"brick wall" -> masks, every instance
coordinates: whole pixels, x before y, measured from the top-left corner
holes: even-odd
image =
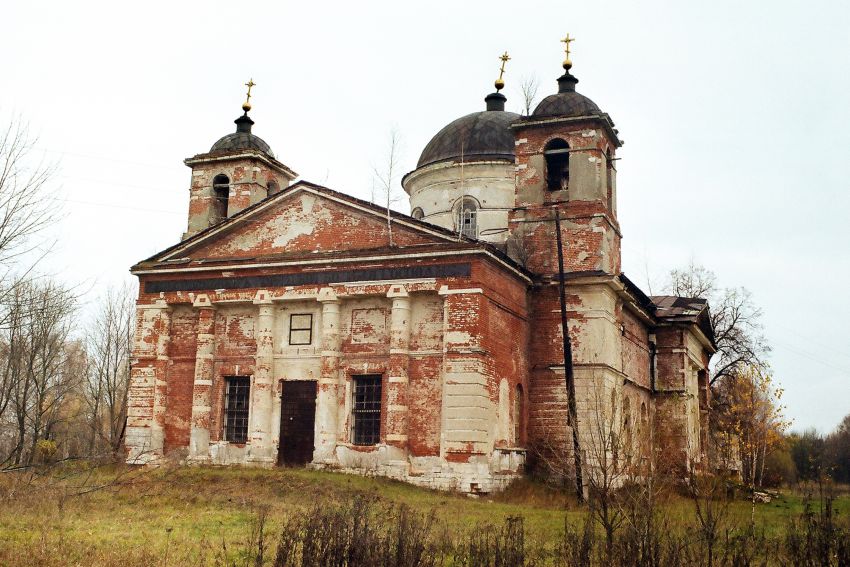
[[[619,308],[622,327],[622,371],[628,376],[629,380],[646,389],[650,389],[650,363],[648,329],[647,325],[638,319],[632,312],[627,309]]]
[[[169,351],[170,366],[169,370],[165,420],[165,453],[188,446],[193,402],[193,387],[196,355],[197,311],[189,307],[178,307],[172,310],[171,325],[171,339]]]
[[[551,274],[557,272],[557,261],[553,223],[554,206],[560,210],[562,221],[562,237],[565,247],[565,271],[587,271],[598,270],[617,275],[620,270],[620,238],[613,200],[608,198],[605,152],[615,146],[593,121],[554,123],[521,127],[515,131],[517,164],[515,210],[510,213],[510,230],[522,240],[526,265],[533,271],[543,274]],[[571,146],[569,190],[549,190],[546,181],[546,164],[543,153],[547,143],[556,138],[564,139]]]
[[[199,258],[228,258],[253,257],[261,255],[300,252],[346,251],[389,246],[389,235],[386,222],[371,215],[353,214],[351,208],[306,192],[302,192],[291,196],[265,212],[251,219],[251,224],[235,233],[223,236],[207,246],[202,246],[192,251],[191,256]],[[433,239],[395,224],[393,230],[393,245],[398,246],[409,246],[419,244],[433,244]]]
[[[408,448],[413,456],[438,456],[440,451],[440,436],[442,412],[443,321],[443,302],[440,297],[428,294],[413,295],[411,318],[411,326],[408,407],[409,411],[408,421],[409,435]]]

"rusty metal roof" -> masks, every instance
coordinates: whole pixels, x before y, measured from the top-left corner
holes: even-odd
[[[708,306],[708,302],[704,299],[700,298],[691,298],[672,296],[650,296],[656,307],[656,315],[663,318],[680,318],[689,320],[695,322],[704,309]]]
[[[716,348],[715,335],[713,325],[709,311],[709,305],[707,300],[702,298],[692,298],[672,296],[650,296],[656,307],[656,318],[672,323],[685,323],[697,325],[704,333],[712,345]]]

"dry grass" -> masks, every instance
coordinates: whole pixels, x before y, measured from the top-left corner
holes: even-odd
[[[321,506],[348,502],[363,496],[389,506],[405,506],[422,515],[434,514],[440,530],[460,540],[484,524],[502,525],[508,517],[523,516],[527,544],[550,544],[562,537],[565,513],[569,524],[581,527],[586,512],[559,491],[528,481],[520,481],[503,494],[480,499],[419,489],[395,481],[297,469],[191,468],[129,469],[111,467],[92,470],[80,466],[43,473],[7,473],[0,475],[0,565],[86,565],[122,565],[253,565],[252,554],[257,547],[257,520],[265,518],[266,558],[270,563],[280,530],[285,521]],[[802,511],[801,497],[791,496],[773,504],[758,506],[757,523],[768,535],[781,533],[791,516]],[[685,527],[694,523],[691,502],[673,496],[663,504],[674,525]],[[749,521],[749,504],[741,502],[732,505],[731,519]],[[850,497],[837,500],[838,515],[850,515]]]

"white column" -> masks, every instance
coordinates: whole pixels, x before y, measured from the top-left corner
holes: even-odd
[[[256,329],[256,363],[251,398],[251,418],[248,461],[272,464],[276,460],[273,451],[273,423],[272,425],[274,388],[273,379],[274,353],[273,337],[274,329],[274,308],[269,293],[265,290],[259,290],[253,302],[258,306],[258,315]]]
[[[158,460],[164,454],[164,423],[167,392],[167,379],[169,360],[171,310],[164,299],[159,299],[150,305],[140,305],[137,310],[137,323],[133,358],[131,370],[126,437],[125,444],[129,452],[128,463],[141,464]]]
[[[318,386],[317,413],[317,424],[318,428],[313,461],[318,463],[335,461],[335,450],[338,437],[339,385],[339,369],[341,352],[340,317],[340,301],[331,288],[323,288],[320,292],[318,299],[322,304],[321,368],[321,373]]]
[[[386,443],[403,450],[407,448],[408,437],[408,383],[411,300],[404,286],[396,285],[391,287],[387,295],[392,301],[390,337],[390,354],[388,364],[387,391]]]
[[[198,310],[198,318],[196,338],[196,357],[193,387],[192,418],[190,434],[190,460],[204,462],[209,460],[210,425],[211,417],[212,394],[214,379],[215,319],[215,308],[206,294],[199,294],[192,305]]]

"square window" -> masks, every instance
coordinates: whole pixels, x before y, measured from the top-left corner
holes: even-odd
[[[352,417],[353,424],[352,441],[354,445],[376,445],[380,440],[382,375],[377,375],[353,376],[353,394]]]
[[[250,392],[250,377],[227,377],[226,382],[224,418],[225,441],[236,443],[245,443],[247,439]]]
[[[310,345],[312,342],[312,328],[313,314],[290,314],[290,322],[289,345]]]

